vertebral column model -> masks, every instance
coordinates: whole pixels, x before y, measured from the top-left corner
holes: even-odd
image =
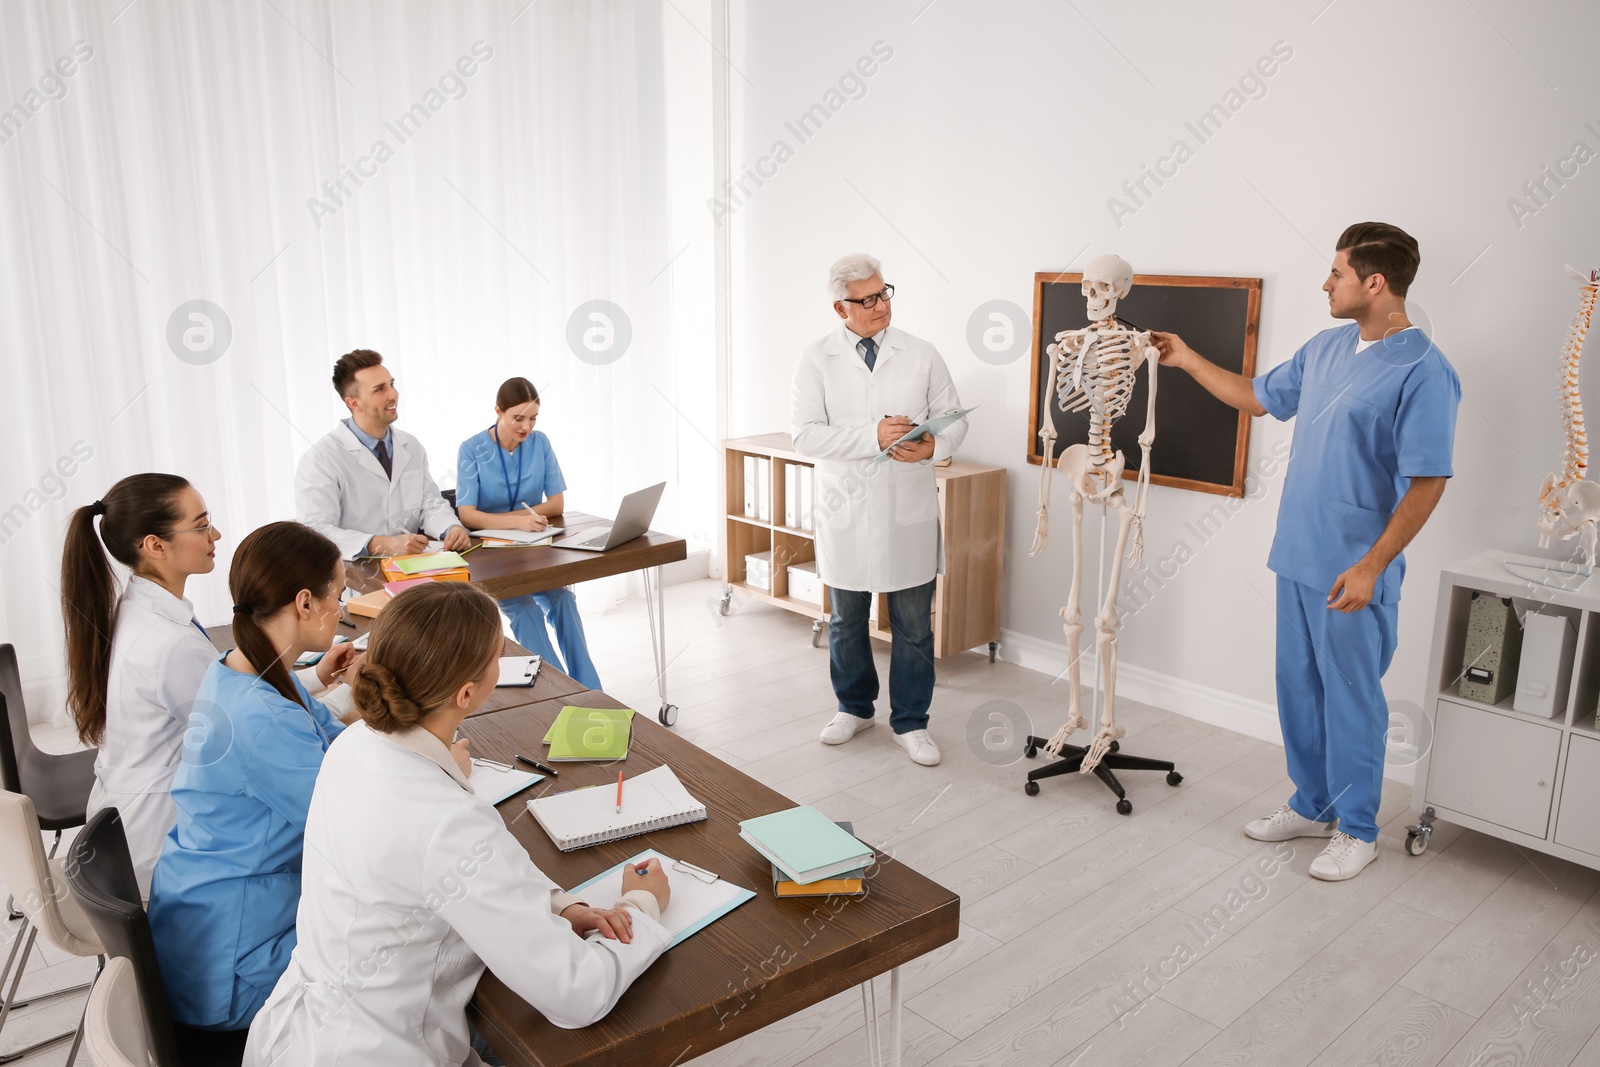
[[[1142,525],[1149,483],[1150,447],[1154,439],[1158,355],[1147,332],[1124,329],[1115,317],[1116,304],[1132,289],[1133,269],[1123,258],[1109,255],[1096,258],[1084,271],[1082,285],[1091,324],[1087,329],[1060,332],[1047,350],[1051,363],[1040,430],[1043,460],[1037,528],[1030,555],[1037,555],[1047,544],[1051,472],[1057,466],[1069,480],[1073,519],[1073,568],[1068,604],[1060,610],[1069,651],[1069,718],[1044,747],[1047,755],[1056,756],[1072,734],[1087,725],[1082,713],[1080,669],[1084,502],[1115,509],[1120,523],[1106,595],[1094,620],[1097,633],[1097,654],[1104,696],[1099,725],[1082,763],[1081,773],[1090,773],[1125,731],[1114,722],[1114,698],[1117,663],[1117,595],[1125,553],[1130,566],[1138,567],[1142,554]],[[1147,361],[1150,367],[1147,421],[1138,439],[1142,455],[1134,503],[1127,502],[1122,486],[1125,457],[1110,446],[1111,426],[1127,412],[1139,367]],[[1069,445],[1054,463],[1050,462],[1056,437],[1052,404],[1069,413],[1089,413],[1088,443]]]
[[[1582,296],[1578,310],[1567,330],[1561,366],[1561,404],[1566,441],[1561,475],[1548,474],[1544,480],[1539,500],[1541,512],[1538,523],[1540,548],[1548,547],[1552,535],[1564,541],[1580,535],[1586,565],[1591,568],[1595,565],[1597,537],[1596,523],[1600,520],[1600,485],[1585,478],[1588,461],[1587,438],[1582,409],[1580,383],[1581,352],[1591,321],[1600,289],[1600,272],[1592,271],[1586,276],[1570,267],[1566,270],[1579,281]]]

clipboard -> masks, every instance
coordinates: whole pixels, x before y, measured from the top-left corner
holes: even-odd
[[[918,439],[925,434],[936,435],[962,419],[976,409],[977,405],[972,407],[959,409],[929,418],[881,451],[875,458],[875,462],[882,462],[889,459],[891,450],[898,446]]]

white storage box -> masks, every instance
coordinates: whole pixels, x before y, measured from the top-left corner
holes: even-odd
[[[788,594],[792,597],[821,607],[823,598],[823,585],[817,574],[815,562],[806,562],[788,566]]]
[[[746,584],[770,593],[772,587],[771,575],[772,561],[771,550],[759,553],[745,555],[746,569]]]
[[[1571,621],[1564,616],[1529,612],[1524,619],[1524,636],[1520,655],[1513,708],[1519,712],[1553,718],[1565,712],[1575,650],[1576,634]]]

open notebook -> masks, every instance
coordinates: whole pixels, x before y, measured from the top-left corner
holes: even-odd
[[[659,859],[667,875],[670,888],[669,905],[662,913],[661,922],[671,936],[668,948],[673,947],[755,896],[753,891],[722,880],[711,872],[681,864],[660,852],[646,851],[598,875],[570,891],[596,909],[613,909],[622,894],[621,873],[626,865],[639,866],[652,857]]]
[[[621,813],[616,813],[616,791],[614,783],[553,794],[528,801],[528,809],[562,852],[706,819],[707,809],[686,790],[669,766],[665,765],[626,779]]]

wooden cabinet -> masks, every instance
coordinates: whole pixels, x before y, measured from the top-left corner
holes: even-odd
[[[1600,868],[1600,726],[1596,720],[1600,696],[1600,577],[1587,579],[1557,570],[1542,574],[1539,568],[1552,562],[1490,550],[1442,573],[1424,706],[1431,717],[1431,743],[1424,746],[1414,785],[1414,806],[1422,814],[1421,827],[1441,818],[1591,867]],[[1568,697],[1555,716],[1516,711],[1514,694],[1492,705],[1461,694],[1468,617],[1474,594],[1509,599],[1520,619],[1530,612],[1564,617],[1577,633],[1575,662],[1563,667],[1569,676],[1557,680],[1557,692],[1564,686]],[[1413,830],[1407,847],[1415,853],[1426,847],[1427,833]]]
[[[736,595],[772,604],[813,618],[813,643],[818,644],[830,610],[826,588],[821,590],[821,604],[793,596],[788,567],[815,562],[814,533],[796,512],[799,502],[791,500],[789,467],[810,476],[813,464],[794,450],[789,433],[775,433],[725,441],[725,493],[723,555],[727,588],[721,609],[726,615]],[[936,658],[987,645],[992,661],[1000,638],[1000,611],[1003,582],[1006,470],[957,461],[935,469],[946,561],[945,572],[938,576],[932,611]],[[878,595],[870,631],[873,637],[889,642],[887,594]],[[770,552],[766,588],[751,582],[746,557]],[[765,465],[766,475],[746,480],[746,459]]]

